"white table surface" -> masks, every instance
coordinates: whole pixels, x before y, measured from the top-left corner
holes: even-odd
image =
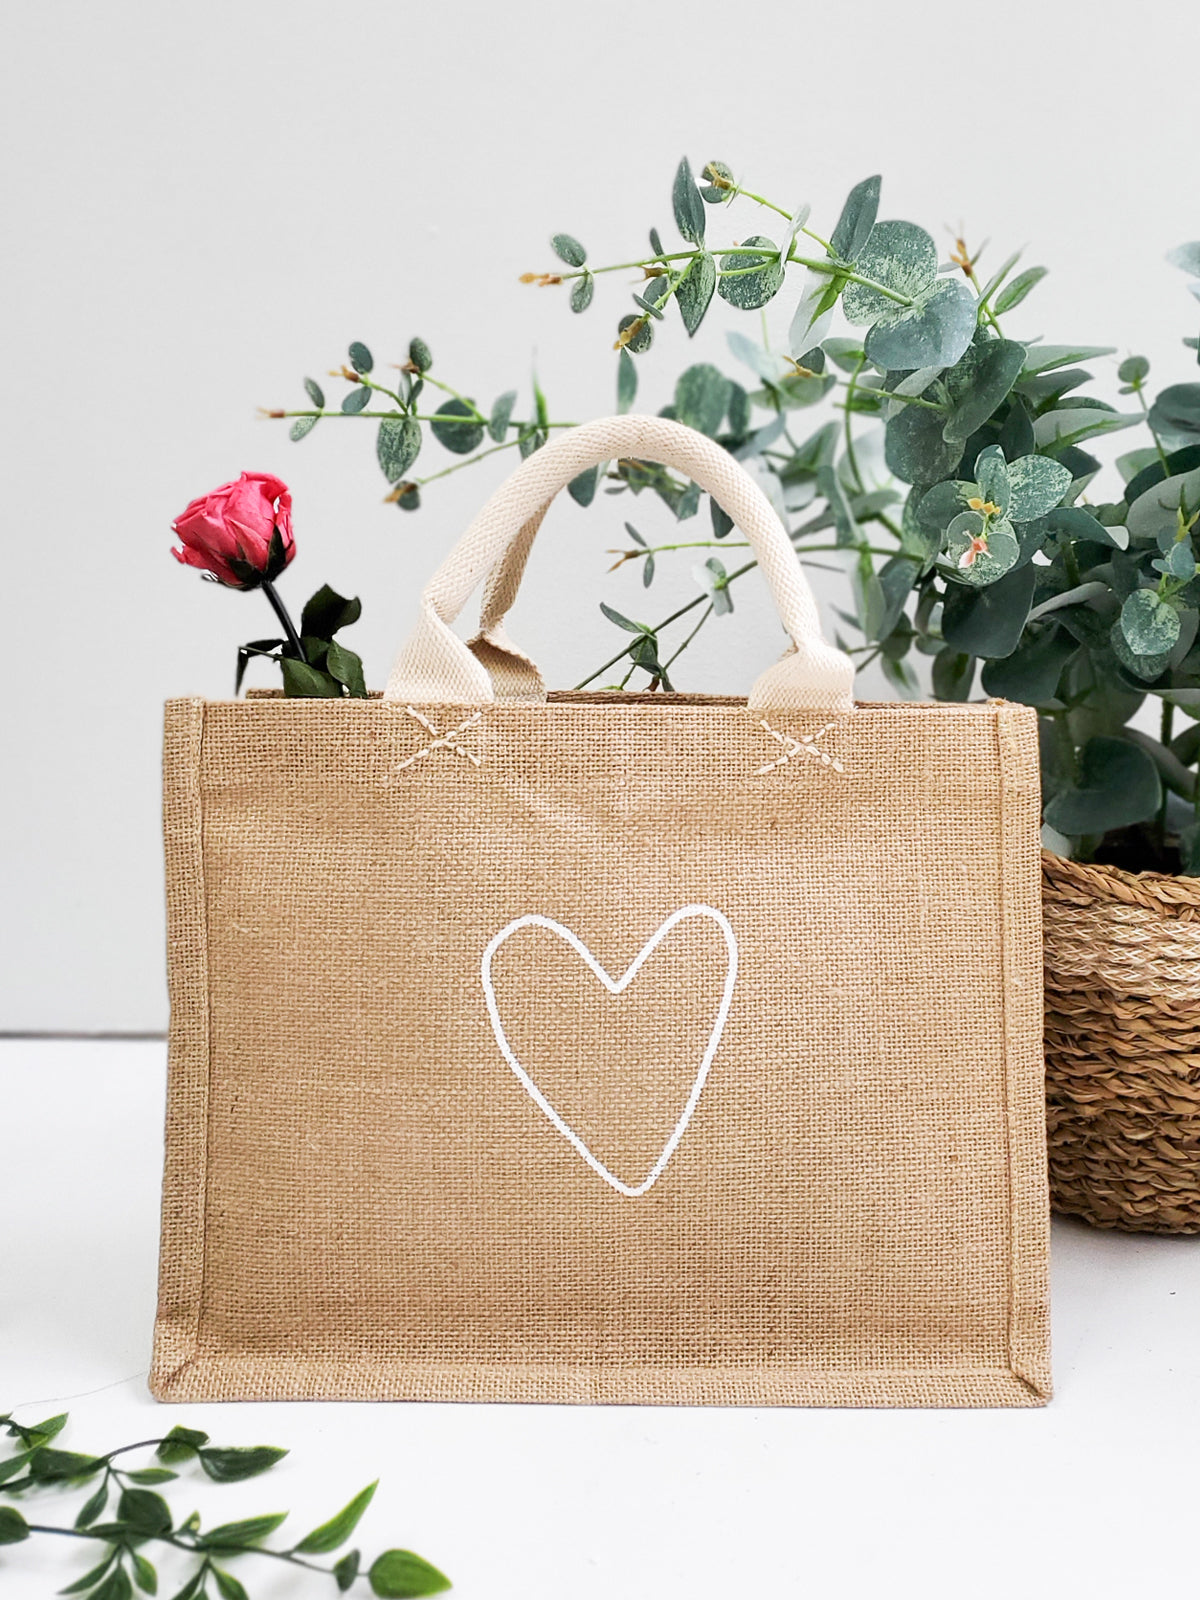
[[[157,1042],[0,1042],[0,1405],[28,1423],[65,1408],[72,1418],[63,1446],[101,1451],[185,1423],[205,1429],[217,1443],[289,1445],[292,1455],[268,1476],[236,1486],[170,1485],[211,1522],[289,1507],[302,1533],[378,1475],[383,1482],[356,1538],[368,1555],[395,1544],[418,1551],[451,1575],[459,1600],[700,1600],[782,1596],[821,1600],[986,1600],[993,1596],[1179,1596],[1197,1593],[1195,1530],[1200,1523],[1200,1240],[1101,1233],[1059,1218],[1054,1225],[1053,1270],[1056,1399],[1044,1410],[941,1412],[750,1410],[313,1403],[158,1406],[144,1386],[153,1316],[165,1048]],[[43,1539],[0,1550],[0,1595],[20,1600],[51,1595],[91,1564],[72,1541]],[[248,1556],[236,1568],[255,1600],[335,1593],[333,1585]],[[170,1595],[171,1560],[162,1560],[162,1594]]]

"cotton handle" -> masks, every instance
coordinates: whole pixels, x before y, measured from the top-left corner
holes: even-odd
[[[629,415],[598,420],[566,431],[529,457],[493,494],[425,588],[416,626],[395,664],[383,698],[417,704],[486,704],[498,698],[544,700],[545,688],[534,664],[507,639],[502,626],[540,522],[554,496],[580,473],[611,459],[633,458],[653,461],[682,471],[720,504],[746,537],[767,582],[791,645],[786,655],[757,679],[749,695],[749,706],[847,711],[853,706],[853,662],[824,639],[815,600],[791,542],[761,488],[725,450],[697,431],[661,417]],[[469,647],[451,628],[469,597],[490,574],[482,632]]]

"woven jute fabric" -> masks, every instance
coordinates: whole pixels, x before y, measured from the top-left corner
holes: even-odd
[[[1102,1227],[1165,1233],[1200,1233],[1200,881],[1152,873],[1131,874],[1112,867],[1072,862],[1047,853],[1043,858],[1045,937],[1046,1048],[1050,1180],[1055,1207]]]
[[[1004,704],[858,707],[832,714],[694,697],[585,695],[461,705],[280,699],[168,703],[165,770],[171,1039],[161,1279],[151,1389],[169,1401],[306,1398],[860,1405],[1040,1405],[1049,1395],[1037,748],[1034,712]],[[659,1177],[639,1195],[621,1192],[581,1156],[579,1144],[628,1189],[642,1185],[678,1124],[715,1035],[733,957],[737,966],[703,1091]],[[503,1053],[502,1042],[578,1143],[555,1126]],[[662,936],[624,988],[618,981],[676,912],[695,908]]]

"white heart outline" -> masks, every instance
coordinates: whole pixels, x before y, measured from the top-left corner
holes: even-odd
[[[738,946],[732,927],[722,912],[702,904],[692,904],[676,911],[662,923],[618,980],[613,979],[573,931],[551,918],[532,913],[519,917],[500,930],[487,945],[481,963],[481,982],[495,1039],[503,1056],[526,1092],[554,1127],[601,1178],[624,1197],[635,1198],[645,1195],[665,1170],[694,1113],[721,1040],[730,1007],[738,966]],[[723,933],[728,955],[727,970],[718,1010],[702,1060],[683,1112],[647,1177],[637,1186],[626,1185],[602,1163],[556,1111],[520,1063],[509,1044],[499,1013],[491,978],[492,958],[509,937],[524,927],[543,927],[558,935],[581,956],[590,970],[614,996],[622,993],[665,937],[683,920],[701,915],[714,921]]]

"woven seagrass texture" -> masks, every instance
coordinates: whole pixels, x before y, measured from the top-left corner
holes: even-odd
[[[163,1247],[152,1388],[162,1399],[389,1398],[780,1404],[1040,1405],[1049,1394],[1037,762],[1034,714],[1008,705],[861,707],[834,717],[700,697],[573,695],[537,705],[444,706],[272,699],[168,705],[166,778],[172,1020]],[[546,1118],[502,1056],[480,983],[484,948],[513,920],[535,913],[567,927],[615,979],[676,910],[695,904],[719,910],[736,937],[738,964],[727,1020],[695,1111],[661,1177],[638,1199],[614,1191]],[[729,955],[714,920],[698,915],[671,929],[624,992],[610,995],[566,942],[543,927],[522,927],[496,949],[491,980],[506,1039],[525,1070],[578,1136],[623,1181],[642,1180],[680,1116],[716,1018]]]
[[[1043,857],[1045,941],[1046,1049],[1050,1179],[1054,1206],[1101,1227],[1165,1233],[1200,1233],[1200,881],[1073,862],[1046,853]]]

